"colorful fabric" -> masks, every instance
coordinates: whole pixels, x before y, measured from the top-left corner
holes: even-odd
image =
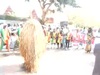
[[[87,36],[87,43],[89,46],[92,42],[92,33],[88,33]]]
[[[18,28],[18,29],[17,33],[19,37],[21,30],[21,29],[22,28]]]
[[[0,29],[1,39],[0,50],[2,50],[4,45],[4,30],[2,29]]]
[[[52,38],[51,37],[50,42],[53,43],[54,39]]]
[[[69,32],[67,35],[67,39],[66,37],[67,40],[71,40],[71,34]]]
[[[50,32],[48,32],[47,35],[48,43],[50,43],[50,37],[51,39],[50,35]]]

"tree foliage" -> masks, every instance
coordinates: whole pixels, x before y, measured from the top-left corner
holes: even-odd
[[[53,10],[49,8],[54,4],[58,9],[56,10],[61,11],[61,5],[64,5],[65,8],[65,5],[68,5],[66,4],[76,7],[76,3],[75,0],[38,0],[40,6],[42,10],[42,14],[41,18],[38,18],[38,19],[41,24],[45,24],[46,20],[47,22],[46,16],[48,13],[48,11],[53,11]],[[31,0],[24,0],[29,2]]]
[[[61,4],[59,5],[64,5],[69,4],[67,5],[75,6],[76,4],[75,0],[56,0]]]

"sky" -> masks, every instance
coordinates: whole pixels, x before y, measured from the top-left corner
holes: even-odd
[[[88,15],[92,15],[93,17],[99,21],[100,21],[100,9],[99,11],[100,7],[100,0],[77,0],[77,2],[79,5],[83,7],[82,11],[83,9],[84,12],[82,13],[88,13]]]
[[[23,17],[24,15],[25,17],[29,15],[34,8],[37,8],[38,10],[38,6],[37,5],[33,5],[33,2],[27,3],[29,2],[25,2],[24,0],[0,0],[0,14],[3,14],[9,5],[11,7],[14,12],[15,10],[15,15]]]
[[[77,1],[77,5],[78,4],[84,8],[88,8],[91,9],[94,8],[92,9],[97,8],[100,6],[99,2],[100,4],[100,0],[75,0]]]
[[[22,16],[20,17],[27,16],[31,13],[31,12],[34,8],[35,9],[40,13],[41,12],[37,9],[39,9],[39,5],[37,4],[35,4],[32,2],[36,0],[31,0],[31,2],[29,3],[23,1],[25,0],[0,0],[0,14],[3,14],[8,6],[11,6],[12,10],[13,10],[17,13],[14,13],[18,16]],[[99,6],[100,0],[76,0],[77,4],[81,6],[82,6],[82,8],[89,12],[90,12],[94,15],[96,15],[98,13],[99,15],[100,11],[98,10],[100,6],[100,4]]]

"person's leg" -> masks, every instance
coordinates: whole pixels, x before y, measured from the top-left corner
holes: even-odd
[[[66,39],[64,37],[64,49],[66,49]]]
[[[67,47],[67,40],[65,41],[66,45],[66,49]]]
[[[16,40],[13,44],[14,44],[13,51],[15,51],[15,50],[18,46],[18,44]]]
[[[52,50],[52,38],[50,38],[50,47]]]
[[[56,45],[55,41],[55,38],[53,38],[53,47],[54,49]]]
[[[56,43],[54,43],[54,48],[56,48]]]
[[[63,45],[62,42],[60,46],[62,49]]]
[[[10,40],[6,40],[6,48],[8,52],[10,50],[9,41]]]
[[[70,41],[71,40],[67,40],[67,47],[69,50]]]
[[[68,48],[68,40],[66,40],[66,48]]]
[[[62,40],[62,48],[64,48],[64,37]]]
[[[58,38],[56,39],[57,49],[59,48]]]
[[[59,43],[57,41],[57,48],[59,48]]]

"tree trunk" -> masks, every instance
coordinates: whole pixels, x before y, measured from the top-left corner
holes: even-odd
[[[42,0],[44,1],[42,1],[43,3],[42,5],[40,0],[38,0],[39,3],[42,10],[42,14],[41,19],[39,17],[38,20],[42,25],[46,25],[45,24],[47,20],[46,21],[46,16],[48,12],[50,7],[53,3],[54,2],[48,3],[44,3],[47,1]],[[47,9],[46,6],[46,5],[48,5]]]
[[[38,22],[39,21],[41,25],[45,25],[45,23],[42,19],[38,18]]]
[[[38,20],[42,25],[45,25],[46,21],[46,16],[47,12],[43,11],[42,10],[43,15],[42,13],[42,18],[40,19],[39,17]]]

